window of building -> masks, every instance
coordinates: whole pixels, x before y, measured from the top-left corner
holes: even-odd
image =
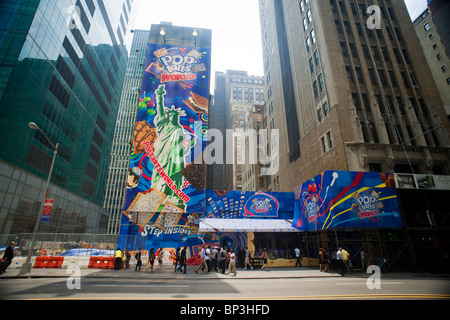
[[[318,79],[319,80],[320,92],[323,92],[325,88],[324,85],[323,75],[321,74],[319,74]]]
[[[328,147],[330,150],[333,146],[332,138],[331,136],[331,132],[327,132],[326,136],[327,138]]]
[[[320,61],[318,51],[317,49],[314,53],[315,62],[317,67],[320,65]]]
[[[429,31],[431,28],[428,22],[426,23],[425,23],[424,27],[425,31]]]
[[[321,140],[322,149],[323,153],[326,153],[327,151],[326,143],[325,141],[325,137],[322,137]]]
[[[312,74],[315,70],[313,58],[311,57],[309,60],[310,68]]]
[[[314,94],[316,98],[317,96],[318,98],[319,92],[318,86],[317,83],[316,79],[313,83]]]
[[[325,102],[323,105],[323,112],[325,118],[328,114],[329,110],[328,106],[328,102]]]

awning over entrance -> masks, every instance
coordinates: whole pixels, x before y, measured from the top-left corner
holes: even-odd
[[[299,232],[299,230],[292,227],[292,220],[276,219],[201,219],[199,226],[199,233],[210,232]]]

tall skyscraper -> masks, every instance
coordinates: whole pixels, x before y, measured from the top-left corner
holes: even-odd
[[[110,165],[108,169],[108,176],[105,193],[104,208],[110,213],[108,224],[108,234],[118,234],[123,210],[123,202],[125,197],[131,148],[133,141],[133,135],[135,128],[136,116],[139,103],[140,92],[146,59],[148,42],[150,34],[150,30],[133,30],[133,39],[124,82],[115,129],[114,139],[112,147]]]
[[[33,230],[45,193],[44,186],[48,176],[54,150],[52,144],[58,146],[48,197],[54,200],[50,221],[40,225],[40,232],[59,232],[102,233],[107,231],[108,214],[102,207],[107,174],[120,96],[128,58],[125,42],[136,1],[132,0],[22,1],[2,1],[0,25],[0,132],[2,137],[0,144],[0,234],[28,233]],[[29,122],[35,122],[40,130],[33,130],[28,127]]]
[[[325,170],[363,171],[450,174],[449,143],[450,125],[412,24],[404,1],[378,1],[378,6],[372,7],[371,1],[340,1],[336,0],[312,1],[260,0],[260,6],[267,99],[267,123],[275,122],[273,127],[280,130],[279,151],[279,172],[272,177],[272,191],[292,191],[293,187]]]
[[[249,114],[254,104],[264,104],[265,100],[264,81],[264,77],[250,75],[245,71],[231,70],[227,70],[226,73],[220,72],[216,72],[216,80],[214,102],[210,112],[210,129],[216,129],[222,132],[224,144],[224,155],[223,164],[215,164],[211,165],[209,170],[210,178],[210,188],[218,190],[242,190],[242,164],[245,160],[240,158],[243,145],[237,136],[233,141],[233,146],[226,145],[226,130],[233,130],[244,131],[246,122]],[[228,152],[233,152],[233,163],[228,163],[226,156]],[[226,150],[232,146],[233,150]]]
[[[435,20],[428,7],[414,22],[415,29],[429,66],[447,113],[450,118],[450,62],[449,49],[445,48],[443,39],[441,37],[441,32],[445,37],[446,33],[445,27],[434,23]],[[447,13],[447,22],[450,17]],[[444,28],[444,30],[437,29],[440,28]],[[450,37],[447,31],[447,37]],[[439,14],[442,11],[438,11]]]

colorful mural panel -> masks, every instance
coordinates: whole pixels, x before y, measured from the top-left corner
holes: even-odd
[[[201,157],[207,142],[208,113],[210,82],[210,63],[211,59],[209,49],[159,44],[149,44],[145,70],[136,122],[124,210],[125,215],[141,225],[151,219],[156,212],[167,213],[163,219],[172,221],[180,220],[183,213],[201,213],[205,211],[204,199],[206,175],[206,171],[202,172],[196,171],[195,186],[186,177],[190,175],[187,169],[194,159]],[[135,219],[137,215],[141,217],[139,222]]]
[[[294,192],[295,204],[294,218],[292,226],[302,231],[323,230],[333,228],[402,228],[402,223],[393,174],[385,173],[359,172],[326,171],[321,174],[297,187]]]

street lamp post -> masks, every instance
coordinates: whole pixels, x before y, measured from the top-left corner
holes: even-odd
[[[52,142],[38,126],[35,123],[31,122],[28,125],[30,129],[37,130],[41,132],[52,147],[54,153],[48,177],[44,191],[44,195],[38,214],[34,230],[30,244],[27,253],[27,257],[26,261],[22,266],[20,270],[19,275],[30,273],[32,268],[31,263],[32,250],[32,246],[36,240],[37,232],[38,232],[42,214],[48,194],[48,191],[56,156],[58,152],[58,148],[59,144],[54,145]]]

